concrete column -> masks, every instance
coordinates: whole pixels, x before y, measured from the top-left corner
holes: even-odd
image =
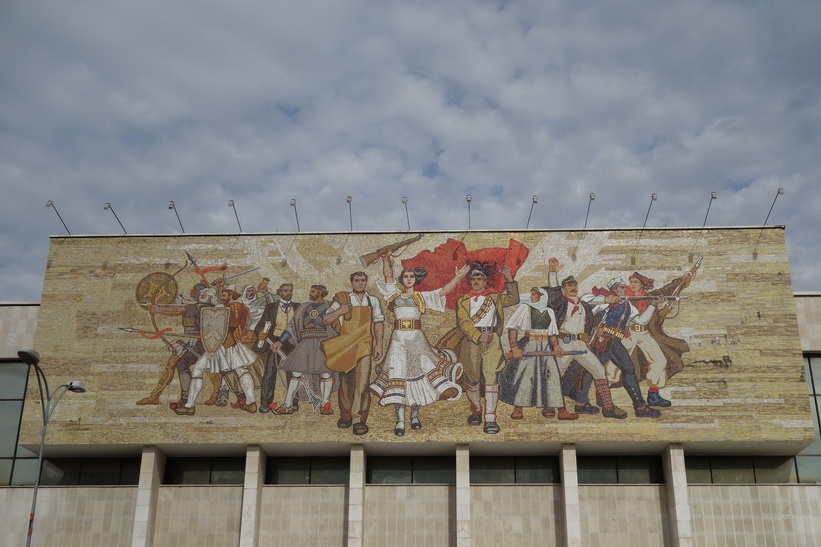
[[[470,461],[469,446],[465,444],[456,445],[456,517],[457,547],[471,547],[471,511],[470,488]]]
[[[667,446],[663,453],[663,465],[666,484],[667,504],[670,527],[670,534],[674,547],[691,547],[693,543],[693,529],[690,508],[683,445],[679,443],[674,443]]]
[[[564,533],[564,546],[569,547],[582,547],[581,527],[580,522],[581,520],[577,466],[575,444],[563,444],[560,450],[560,461]]]
[[[132,536],[132,547],[152,547],[153,545],[159,490],[164,472],[165,460],[165,454],[158,448],[154,446],[144,446],[142,453]]]
[[[364,543],[364,496],[366,472],[366,457],[364,445],[354,443],[351,447],[350,458],[350,471],[348,495],[348,514],[347,547],[361,547]]]
[[[243,490],[239,547],[257,547],[260,523],[260,513],[262,502],[262,491],[264,482],[266,454],[261,446],[247,446],[246,455],[245,476]]]

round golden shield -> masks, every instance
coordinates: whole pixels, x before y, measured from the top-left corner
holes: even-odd
[[[175,279],[169,274],[162,272],[155,272],[146,276],[139,281],[136,288],[135,294],[137,302],[143,305],[154,304],[167,305],[173,303],[178,293],[178,285]]]
[[[308,316],[313,319],[315,319],[319,316],[319,312],[315,309],[309,311]]]

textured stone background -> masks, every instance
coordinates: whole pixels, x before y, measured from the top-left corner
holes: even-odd
[[[521,291],[547,283],[547,258],[557,256],[561,262],[559,276],[575,275],[583,293],[615,276],[626,278],[634,269],[656,279],[658,287],[685,272],[700,254],[705,259],[678,316],[664,323],[668,334],[688,341],[691,351],[683,356],[686,366],[663,393],[675,403],[659,420],[628,418],[622,421],[585,416],[574,422],[547,421],[534,409],[526,409],[524,421],[509,420],[511,406],[499,404],[500,435],[490,436],[466,424],[468,401],[442,402],[420,410],[424,428],[398,439],[392,434],[393,410],[373,405],[369,434],[361,439],[334,426],[339,415],[334,394],[334,416],[322,416],[305,405],[293,416],[262,415],[198,404],[196,417],[177,416],[166,405],[180,393],[176,378],[163,395],[162,406],[136,406],[135,401],[149,393],[170,354],[162,342],[123,332],[118,327],[151,328],[148,314],[134,302],[136,282],[153,271],[172,273],[184,264],[186,248],[202,266],[229,265],[228,276],[258,266],[260,270],[235,281],[238,287],[259,283],[265,275],[274,290],[282,281],[295,284],[295,300],[305,301],[310,284],[323,283],[332,293],[349,288],[348,274],[361,268],[357,256],[408,237],[400,233],[58,237],[52,238],[35,343],[53,387],[72,378],[85,380],[89,392],[64,397],[49,427],[49,444],[265,443],[269,442],[434,441],[454,442],[545,441],[801,441],[813,438],[788,264],[782,228],[659,230],[430,233],[403,251],[402,259],[433,248],[451,238],[463,240],[468,250],[505,246],[512,237],[530,248],[530,256],[517,275]],[[455,324],[455,311],[425,313],[422,327],[432,344]],[[28,404],[20,437],[24,445],[38,442],[40,422],[37,405]],[[186,296],[197,277],[190,266],[177,275],[180,292]],[[630,401],[622,388],[613,392],[617,405],[631,411]],[[157,317],[161,326],[181,330],[179,318]],[[382,271],[379,262],[368,268],[372,287]],[[37,400],[36,386],[30,386],[28,398]],[[284,399],[279,383],[275,400]]]

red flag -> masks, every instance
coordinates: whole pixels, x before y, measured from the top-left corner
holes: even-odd
[[[428,271],[428,276],[416,288],[421,291],[433,290],[443,287],[453,278],[456,268],[461,267],[470,262],[491,265],[495,271],[494,279],[488,279],[488,286],[493,288],[495,292],[500,292],[504,289],[505,279],[501,272],[503,266],[508,266],[514,277],[528,255],[529,249],[514,239],[510,239],[508,248],[487,248],[468,251],[463,242],[449,238],[445,243],[439,246],[433,251],[423,251],[411,258],[402,260],[402,268],[407,269],[422,267]],[[469,291],[468,276],[447,297],[447,309],[454,309],[458,298]]]

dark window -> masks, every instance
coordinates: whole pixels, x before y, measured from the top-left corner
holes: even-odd
[[[470,480],[472,484],[485,484],[494,483],[511,484],[515,483],[526,484],[547,484],[560,482],[559,462],[556,456],[525,456],[523,457],[471,457],[470,462]]]
[[[41,478],[41,485],[138,485],[140,458],[48,458],[43,461],[43,468]],[[31,462],[30,474],[36,475],[37,459],[33,460],[18,460],[14,475],[17,476],[19,464],[23,462]],[[23,466],[20,471],[26,470]]]
[[[350,462],[348,457],[273,457],[266,460],[266,484],[349,484]]]
[[[617,461],[615,457],[601,457],[579,456],[577,460],[578,478],[579,484],[617,484],[618,480]]]
[[[164,484],[244,484],[245,457],[216,457],[214,458],[166,458]]]
[[[651,456],[600,456],[596,457],[582,456],[577,459],[579,484],[664,484],[663,470],[660,458]]]
[[[661,460],[659,457],[647,456],[620,456],[617,458],[618,480],[619,484],[662,484],[665,482]]]
[[[31,466],[30,461],[18,459],[32,453],[17,446],[20,424],[28,378],[28,365],[18,361],[8,361],[0,360],[0,486],[24,484],[33,484],[36,471],[36,463],[33,472],[26,472]],[[17,466],[21,468],[18,473]]]
[[[797,483],[796,463],[794,458],[789,456],[755,456],[753,460],[756,483]]]
[[[688,484],[712,484],[712,478],[710,464],[710,457],[698,456],[694,457],[690,456],[686,456],[685,459],[686,474]]]
[[[367,461],[367,468],[366,479],[369,484],[415,484],[434,483],[455,484],[456,473],[455,464],[455,457],[370,457]]]

